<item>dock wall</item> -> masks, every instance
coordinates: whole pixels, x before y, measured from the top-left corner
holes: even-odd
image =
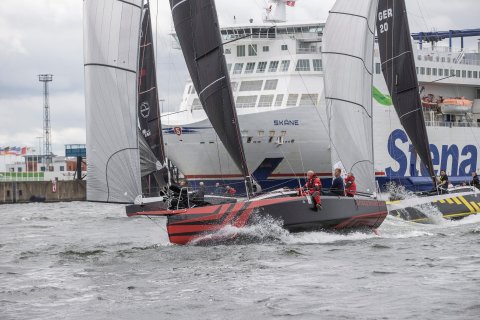
[[[86,201],[86,181],[73,180],[71,181],[22,181],[0,182],[0,204],[15,203],[26,203],[34,201],[57,202],[68,201]]]

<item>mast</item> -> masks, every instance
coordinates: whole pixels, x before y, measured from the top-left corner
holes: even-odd
[[[378,8],[377,26],[378,42],[382,66],[382,71],[396,111],[401,123],[421,160],[427,169],[430,176],[436,186],[435,175],[429,146],[429,142],[420,97],[414,58],[406,8],[404,0],[380,0]]]
[[[377,9],[378,0],[358,0],[353,2],[349,0],[337,0],[328,17],[324,32],[322,54],[325,65],[324,75],[325,91],[331,148],[332,164],[340,164],[349,172],[354,173],[359,192],[374,193],[376,189],[373,156],[372,105],[372,89],[375,16]]]
[[[231,157],[245,178],[247,187],[247,195],[252,194],[252,187],[250,181],[250,176],[247,165],[232,91],[226,61],[224,54],[218,19],[214,0],[198,0],[194,1],[176,0],[170,0],[170,4],[176,33],[194,86],[204,109],[217,134]]]

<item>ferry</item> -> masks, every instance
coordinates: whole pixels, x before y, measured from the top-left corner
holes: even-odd
[[[325,22],[291,23],[286,22],[286,2],[282,0],[269,0],[263,23],[225,26],[221,29],[248,165],[261,190],[266,191],[283,187],[299,187],[307,170],[314,170],[322,180],[324,187],[330,186],[333,165],[330,158],[330,143],[323,92],[322,39]],[[461,184],[471,179],[471,172],[476,171],[479,163],[478,154],[480,139],[480,41],[478,51],[470,52],[462,48],[454,50],[451,37],[480,36],[480,29],[462,31],[413,34],[417,73],[420,84],[424,113],[435,171],[446,170],[452,184]],[[191,81],[187,80],[179,110],[161,115],[166,155],[193,187],[202,181],[208,186],[219,184],[242,190],[244,185],[243,178],[217,137],[203,110]],[[381,70],[378,48],[375,48],[373,103],[374,127],[375,172],[379,187],[383,188],[392,181],[418,191],[431,188],[431,180],[421,166],[393,107]],[[438,41],[450,37],[450,47],[437,46]]]

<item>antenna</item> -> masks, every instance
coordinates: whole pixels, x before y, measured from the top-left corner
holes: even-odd
[[[52,161],[51,142],[51,135],[50,118],[49,95],[49,82],[53,82],[53,75],[49,74],[42,74],[37,77],[39,77],[39,81],[43,83],[43,94],[44,92],[43,99],[44,108],[43,127],[43,133],[44,143],[43,154],[45,157],[45,159],[47,170]]]

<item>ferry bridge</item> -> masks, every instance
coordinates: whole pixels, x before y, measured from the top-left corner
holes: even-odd
[[[456,30],[440,31],[426,32],[412,33],[413,40],[419,41],[420,47],[422,49],[423,42],[428,42],[433,43],[441,41],[448,38],[449,40],[449,48],[452,49],[452,38],[461,38],[461,48],[463,51],[464,45],[464,37],[473,37],[480,36],[480,28],[476,29],[470,29]]]

